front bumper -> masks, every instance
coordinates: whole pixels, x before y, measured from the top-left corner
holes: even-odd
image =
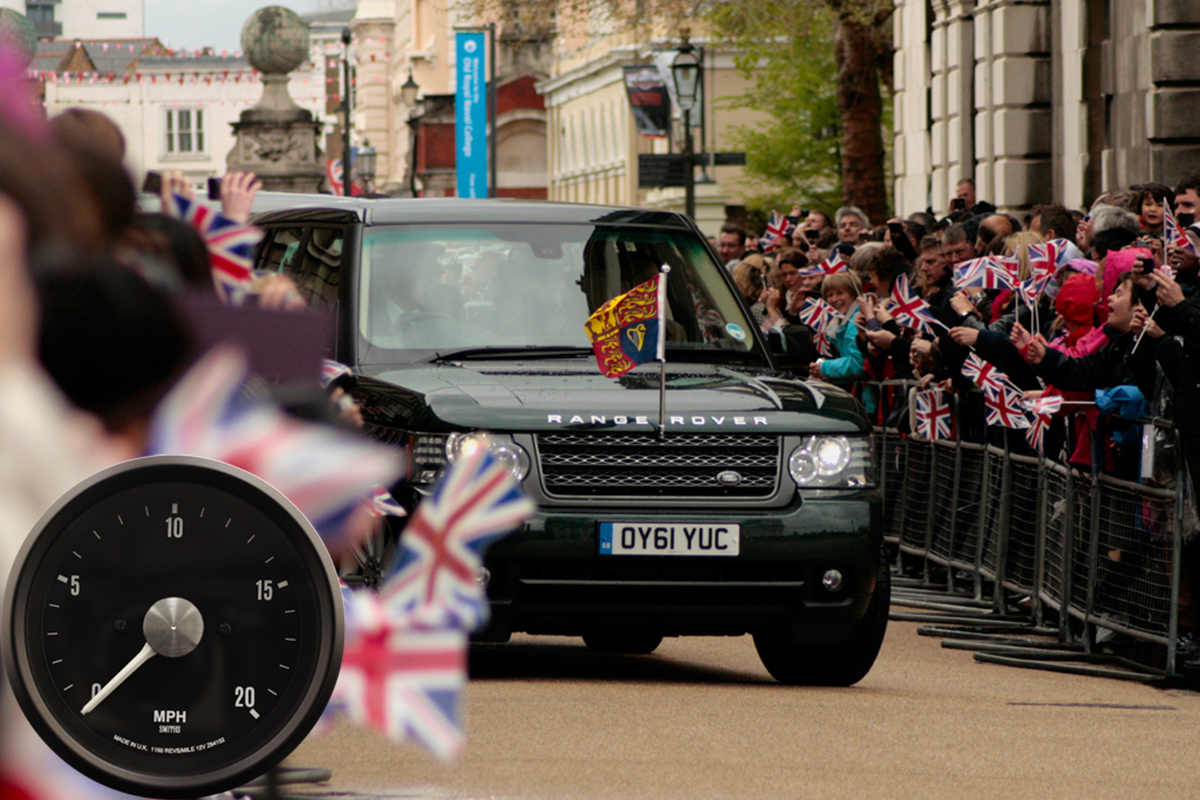
[[[842,642],[865,612],[875,588],[879,551],[882,543],[879,493],[867,491],[815,493],[781,508],[727,511],[611,510],[544,507],[523,528],[493,545],[486,556],[493,621],[479,639],[501,640],[518,631],[540,634],[577,635],[596,629],[648,630],[665,635],[739,635],[785,623],[811,643]],[[698,557],[599,555],[598,523],[625,521],[673,523],[738,523],[741,527],[741,550],[737,557]],[[832,567],[846,575],[845,585],[833,594],[822,587],[821,576]]]

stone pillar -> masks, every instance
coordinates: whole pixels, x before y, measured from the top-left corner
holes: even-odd
[[[1034,204],[1053,199],[1051,100],[1050,17],[1049,1],[1011,4],[1004,0],[990,0],[977,8],[975,30],[976,54],[975,91],[977,151],[976,180],[980,198],[990,200],[999,208],[1014,212],[1030,210]]]
[[[927,18],[925,0],[900,0],[894,15],[894,38],[897,48],[894,60],[894,76],[895,90],[893,112],[895,136],[894,144],[895,204],[896,212],[903,215],[925,208],[930,201],[931,146],[929,124],[930,115],[929,100],[932,77],[930,59],[930,37],[932,20]]]
[[[1146,133],[1150,150],[1150,178],[1173,186],[1187,172],[1200,169],[1200,147],[1196,143],[1200,125],[1200,61],[1196,58],[1200,49],[1200,4],[1192,0],[1155,0],[1149,5],[1153,10],[1150,38],[1150,77],[1153,82],[1147,107],[1150,118]]]
[[[1052,7],[1051,27],[1052,35],[1052,81],[1053,115],[1052,125],[1053,193],[1054,199],[1070,208],[1082,208],[1093,199],[1086,180],[1089,165],[1088,128],[1088,109],[1085,90],[1084,68],[1089,38],[1087,0],[1057,0]]]
[[[241,41],[248,62],[263,75],[264,91],[261,99],[255,107],[242,112],[238,122],[232,124],[237,141],[226,159],[229,171],[252,171],[261,178],[265,190],[316,193],[321,183],[325,172],[318,140],[321,124],[315,121],[311,112],[297,106],[288,93],[288,74],[303,63],[309,52],[308,28],[296,13],[280,6],[270,6],[255,12],[243,26]]]
[[[974,65],[975,61],[974,0],[933,0],[934,18],[931,40],[931,125],[932,207],[939,216],[945,214],[957,183],[962,179],[975,177],[975,135],[974,131],[975,93]]]

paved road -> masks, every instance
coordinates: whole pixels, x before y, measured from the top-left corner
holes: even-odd
[[[332,783],[295,792],[319,797],[572,799],[647,798],[899,798],[928,797],[1063,798],[1196,797],[1200,792],[1196,745],[1200,737],[1200,695],[1180,690],[1164,691],[1137,684],[974,663],[970,652],[941,649],[939,640],[918,636],[915,623],[892,622],[878,663],[863,682],[847,690],[777,686],[760,666],[750,638],[668,639],[653,656],[594,656],[577,639],[517,637],[507,646],[475,646],[471,656],[473,679],[466,698],[468,747],[460,763],[445,767],[412,746],[394,747],[371,732],[345,726],[303,744],[289,763],[333,768]]]

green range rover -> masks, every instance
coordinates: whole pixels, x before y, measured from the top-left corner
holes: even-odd
[[[849,685],[863,678],[876,658],[886,627],[890,593],[870,428],[859,402],[838,387],[783,375],[724,269],[693,222],[678,214],[625,208],[531,202],[447,199],[387,200],[327,198],[311,205],[267,213],[255,221],[267,231],[257,267],[292,276],[312,305],[336,316],[336,358],[349,365],[369,433],[406,451],[411,472],[397,499],[411,507],[464,448],[488,446],[522,482],[539,511],[524,526],[490,548],[482,575],[494,614],[480,640],[505,641],[512,632],[581,636],[591,649],[648,654],[668,635],[752,635],[766,669],[782,683]],[[659,420],[660,371],[656,362],[611,379],[601,375],[583,323],[601,304],[647,279],[660,264],[668,264],[665,419]]]

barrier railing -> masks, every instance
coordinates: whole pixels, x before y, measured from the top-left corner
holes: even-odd
[[[997,615],[1010,615],[1014,608],[1027,609],[1029,624],[1041,627],[1052,617],[1063,641],[1078,643],[1086,653],[1094,652],[1097,631],[1106,630],[1165,647],[1164,666],[1150,669],[1168,675],[1176,674],[1182,529],[1183,458],[1167,473],[1174,481],[1161,486],[1116,477],[1100,469],[1106,425],[1098,425],[1092,445],[1095,463],[1090,470],[1040,457],[1010,452],[1008,446],[953,440],[929,441],[916,434],[880,426],[875,431],[886,541],[896,547],[911,569],[914,558],[924,586],[960,594],[967,580],[974,598]],[[1173,427],[1161,419],[1142,420],[1146,436],[1173,438]],[[873,384],[878,392],[911,390],[913,382],[890,381]],[[1008,435],[992,434],[994,442],[1008,441]]]

